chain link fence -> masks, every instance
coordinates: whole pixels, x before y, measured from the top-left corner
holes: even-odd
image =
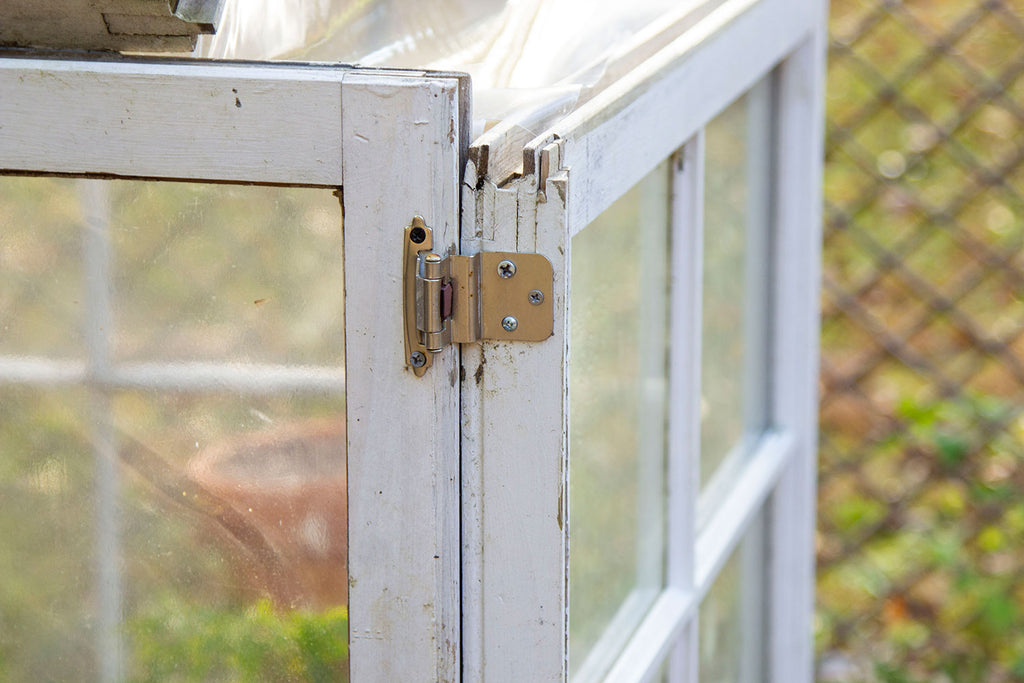
[[[1024,681],[1024,78],[1024,0],[832,0],[828,95],[819,513],[817,638],[820,681]]]

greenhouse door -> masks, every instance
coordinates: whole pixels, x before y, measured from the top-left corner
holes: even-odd
[[[675,681],[804,683],[811,680],[819,230],[825,3],[802,0],[729,1],[674,19],[683,27],[595,94],[583,93],[575,111],[523,144],[524,156],[500,151],[519,131],[495,128],[472,145],[464,192],[463,253],[514,248],[542,253],[554,263],[555,339],[534,346],[489,342],[462,352],[468,380],[463,386],[463,659],[465,680]],[[662,38],[673,30],[668,23],[648,35]],[[518,129],[545,130],[522,122]]]
[[[458,353],[451,348],[434,356],[430,374],[416,378],[403,349],[401,253],[406,227],[419,215],[433,228],[435,249],[450,250],[458,243],[459,172],[468,134],[467,81],[459,76],[299,65],[35,57],[24,52],[0,57],[0,538],[0,678],[15,680],[240,679],[455,680],[460,668]]]

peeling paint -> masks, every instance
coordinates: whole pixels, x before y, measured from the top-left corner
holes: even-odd
[[[560,530],[564,531],[564,521],[563,517],[564,499],[564,488],[560,483],[559,488],[558,499],[557,520],[558,526]]]
[[[486,358],[484,354],[483,350],[481,350],[480,359],[480,363],[477,369],[474,374],[475,384],[479,386],[481,383],[483,378],[484,368],[486,364]]]

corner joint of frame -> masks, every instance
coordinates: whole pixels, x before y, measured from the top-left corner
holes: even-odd
[[[556,138],[539,149],[536,161],[536,187],[539,204],[547,201],[548,183],[556,180],[555,176],[565,169],[562,164],[564,157],[564,139]],[[561,185],[553,184],[564,201],[564,177]]]

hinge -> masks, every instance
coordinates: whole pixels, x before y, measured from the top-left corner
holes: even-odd
[[[417,376],[422,376],[432,363],[432,355],[453,343],[470,343],[482,340],[525,341],[542,341],[553,335],[553,271],[550,262],[543,255],[511,252],[484,252],[469,256],[451,255],[444,257],[434,252],[432,231],[418,215],[405,230],[404,265],[404,305],[406,362]]]

